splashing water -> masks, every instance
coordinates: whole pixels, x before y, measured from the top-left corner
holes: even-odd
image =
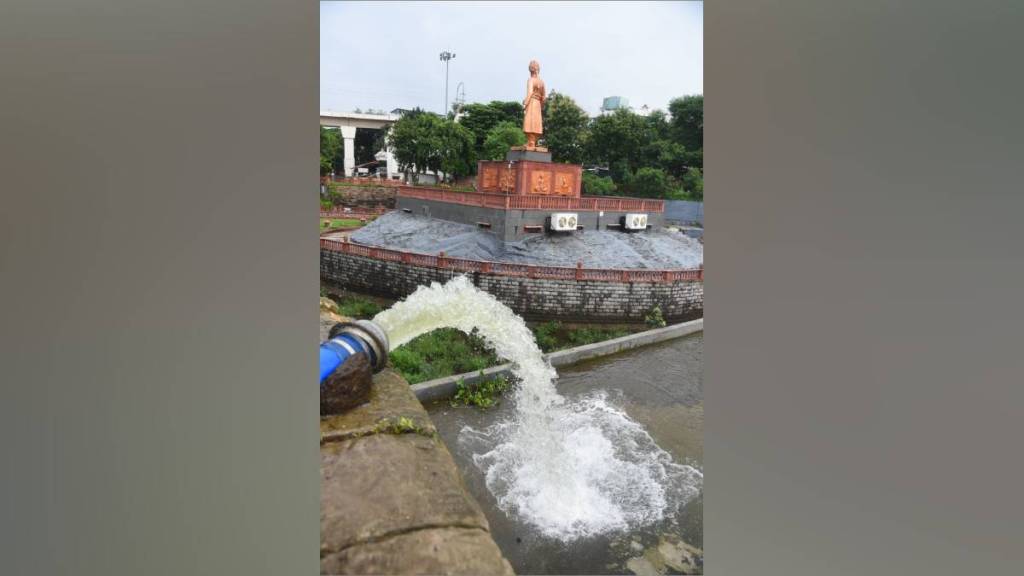
[[[693,467],[673,462],[669,454],[657,446],[648,433],[621,410],[610,404],[604,391],[591,393],[571,403],[557,393],[554,383],[557,373],[544,358],[524,320],[492,296],[475,288],[464,275],[445,283],[419,287],[411,296],[373,318],[387,332],[393,349],[439,327],[453,327],[468,333],[475,329],[499,356],[513,361],[512,371],[520,383],[513,394],[515,409],[512,418],[496,422],[485,430],[463,429],[459,441],[474,450],[473,461],[485,476],[486,484],[504,512],[519,515],[545,535],[564,541],[633,528],[660,521],[672,510],[699,493],[704,475]]]

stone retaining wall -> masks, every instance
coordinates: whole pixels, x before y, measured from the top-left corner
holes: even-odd
[[[578,280],[559,280],[517,277],[474,272],[466,274],[477,287],[488,292],[526,319],[535,320],[557,319],[565,321],[605,322],[641,321],[657,305],[666,320],[674,323],[703,316],[703,281],[641,282],[621,282]],[[320,254],[320,278],[345,288],[398,299],[408,295],[421,285],[428,285],[432,282],[444,282],[461,273],[454,270],[420,266],[321,249]]]
[[[391,209],[396,208],[397,186],[374,186],[370,185],[364,186],[336,185],[330,187],[333,196],[340,199],[339,205],[348,207],[371,208],[381,206]]]

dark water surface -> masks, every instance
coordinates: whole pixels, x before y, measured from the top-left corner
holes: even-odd
[[[682,541],[702,549],[702,494],[668,513],[665,521],[635,531],[581,539],[568,543],[541,536],[527,524],[509,516],[497,507],[495,499],[486,487],[483,476],[472,461],[472,454],[458,442],[459,431],[465,426],[481,429],[513,409],[510,401],[488,411],[437,403],[427,408],[443,439],[456,459],[469,490],[481,505],[490,524],[493,537],[518,574],[631,574],[626,562],[652,550],[665,540]],[[669,453],[676,462],[691,465],[702,471],[703,419],[703,334],[691,336],[560,369],[557,390],[569,400],[599,390],[607,391],[610,401],[643,426],[661,448]]]

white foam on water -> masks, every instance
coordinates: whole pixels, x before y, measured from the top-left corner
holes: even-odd
[[[373,318],[388,334],[393,349],[439,327],[453,327],[469,333],[474,329],[502,357],[513,362],[513,373],[520,382],[513,393],[514,415],[483,430],[463,428],[459,441],[474,452],[473,461],[484,475],[487,486],[504,512],[518,516],[547,536],[564,541],[629,529],[660,521],[700,491],[703,473],[690,466],[673,462],[642,427],[609,402],[605,391],[596,391],[568,403],[553,386],[557,373],[545,360],[524,320],[492,296],[474,287],[465,276],[459,276],[446,283],[421,287],[406,299]]]

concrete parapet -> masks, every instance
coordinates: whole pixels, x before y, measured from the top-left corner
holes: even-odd
[[[492,574],[506,576],[514,573],[490,535],[489,526],[478,504],[468,493],[449,451],[437,436],[435,428],[406,381],[388,368],[376,375],[369,402],[344,414],[321,419],[321,541],[320,546],[321,574]]]
[[[586,360],[614,354],[639,347],[662,342],[703,331],[703,318],[698,319],[591,344],[554,352],[545,356],[555,368],[570,365]],[[476,372],[466,373],[422,382],[411,387],[417,399],[424,404],[449,398],[455,394],[460,379],[468,385],[500,376],[507,376],[511,374],[511,362]]]

